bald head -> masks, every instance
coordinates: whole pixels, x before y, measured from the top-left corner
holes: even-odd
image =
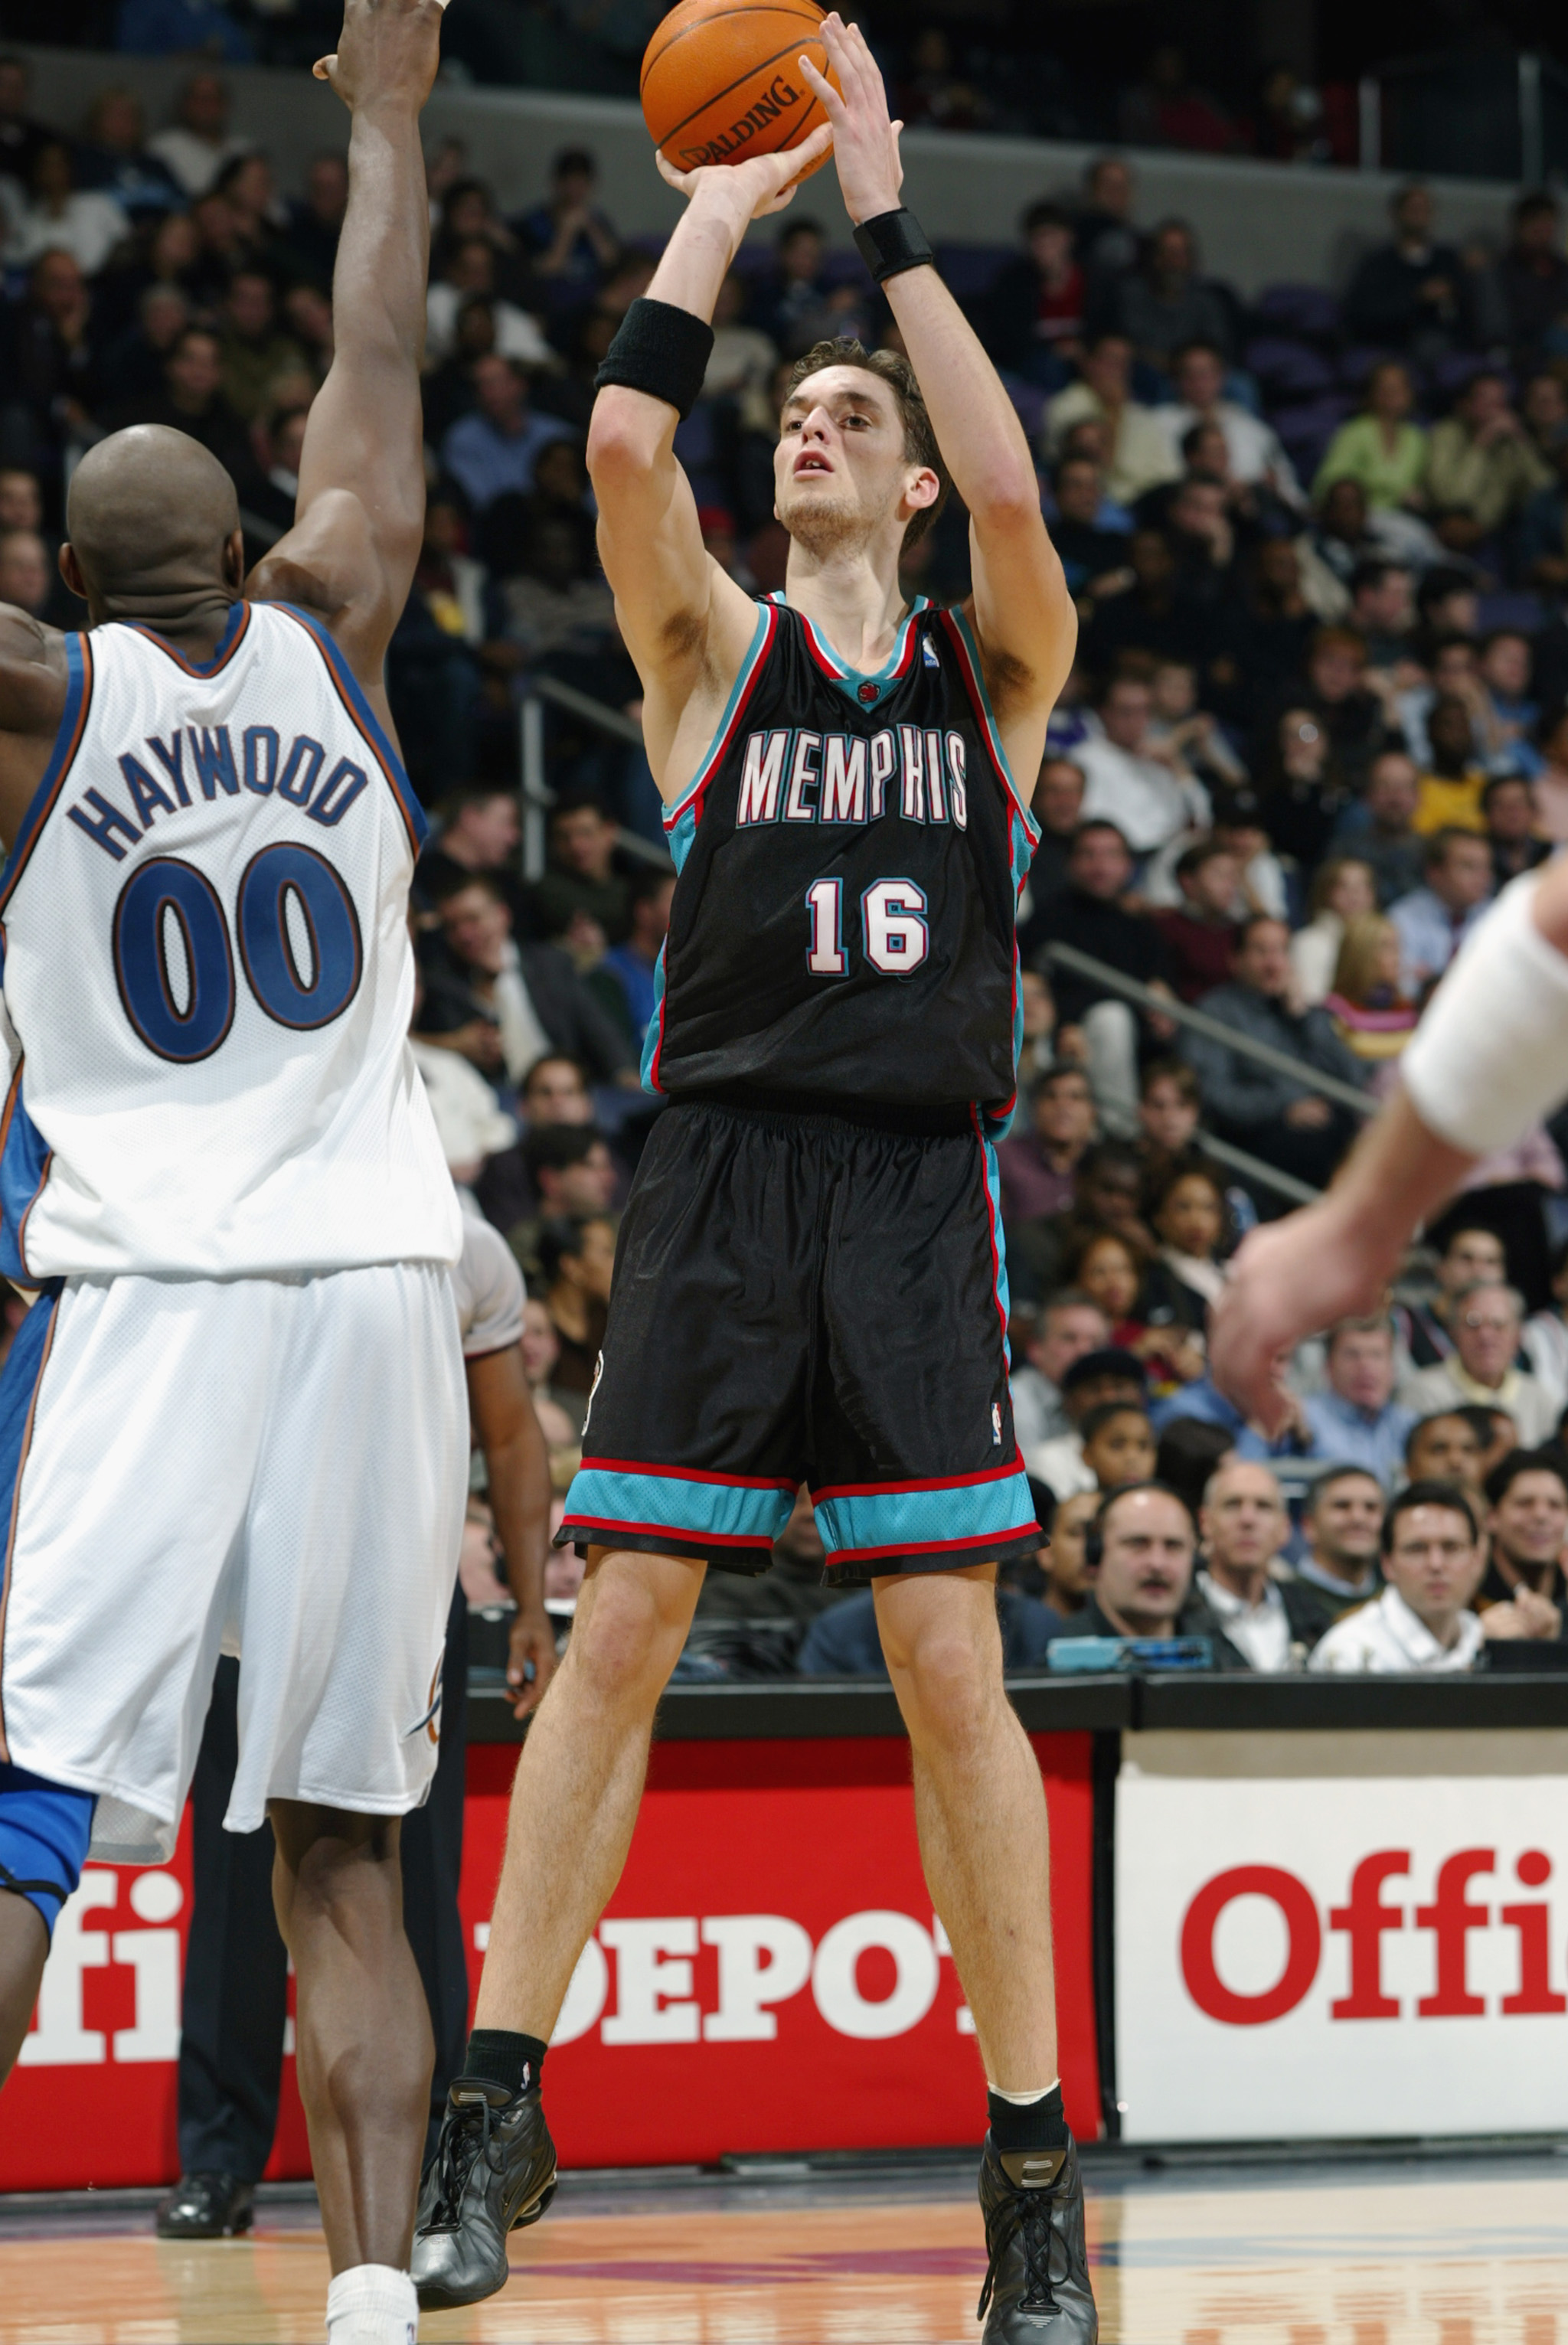
[[[88,451],[72,477],[67,506],[68,542],[90,603],[105,607],[186,597],[208,585],[237,589],[242,556],[231,544],[240,525],[233,481],[217,459],[194,438],[161,425],[137,425],[109,436]]]

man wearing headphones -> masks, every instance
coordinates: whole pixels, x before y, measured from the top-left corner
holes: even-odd
[[[1088,1603],[1057,1632],[1063,1638],[1089,1636],[1150,1639],[1200,1635],[1213,1640],[1216,1668],[1246,1666],[1227,1645],[1220,1622],[1191,1591],[1197,1532],[1186,1503],[1167,1486],[1153,1480],[1129,1484],[1107,1495],[1085,1537],[1085,1558],[1092,1578]]]

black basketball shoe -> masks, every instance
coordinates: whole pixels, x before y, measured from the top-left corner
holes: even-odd
[[[556,2188],[556,2153],[544,2117],[538,2086],[512,2096],[502,2086],[481,2078],[459,2077],[451,2086],[438,2146],[422,2182],[411,2268],[422,2309],[438,2309],[474,2303],[502,2289],[508,2278],[507,2236],[511,2230],[535,2222],[547,2208]]]
[[[988,2135],[980,2176],[980,2196],[990,2261],[976,2316],[984,2321],[981,2345],[1096,2345],[1099,2326],[1088,2275],[1083,2185],[1076,2147],[1070,2139],[1065,2148],[999,2154]]]
[[[226,2173],[202,2172],[182,2175],[178,2183],[158,2202],[154,2221],[157,2237],[170,2239],[209,2239],[237,2236],[250,2228],[253,2218],[253,2186]]]

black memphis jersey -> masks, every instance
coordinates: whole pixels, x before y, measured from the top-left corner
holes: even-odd
[[[808,619],[776,598],[761,604],[757,632],[714,743],[688,792],[664,817],[678,874],[643,1073],[651,1088],[677,1096],[694,1092],[825,1094],[894,1109],[968,1106],[997,1114],[1013,1100],[1017,1051],[1016,906],[1039,832],[1013,787],[986,700],[974,639],[962,614],[914,604],[886,668],[872,677],[850,671]]]

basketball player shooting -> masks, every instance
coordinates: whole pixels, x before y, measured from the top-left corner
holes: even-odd
[[[761,1572],[800,1481],[809,1484],[835,1577],[868,1578],[913,1756],[916,1814],[928,1884],[952,1944],[993,2089],[980,2187],[990,2254],[984,2339],[1084,2345],[1097,2333],[1084,2254],[1082,2188],[1057,2080],[1045,1809],[1038,1767],[1004,1693],[993,1585],[998,1563],[1039,1544],[1012,1423],[995,1162],[987,1133],[1005,1124],[1015,1084],[1015,907],[1037,832],[1013,777],[1038,771],[1050,709],[1072,660],[1075,623],[1020,422],[900,198],[899,137],[865,40],[830,14],[820,30],[839,87],[800,61],[828,123],[789,152],[666,176],[689,200],[644,300],[635,303],[602,369],[588,443],[603,560],[646,694],[645,733],[679,877],[644,1075],[672,1104],[655,1125],[625,1213],[602,1365],[562,1531],[587,1558],[571,1643],[523,1751],[470,2053],[423,2189],[413,2269],[424,2304],[463,2304],[505,2284],[507,2230],[544,2211],[555,2174],[538,2076],[574,1968],[622,1870],[636,1819],[656,1704],[685,1640],[705,1569]],[[883,285],[910,358],[823,343],[795,368],[775,461],[777,511],[791,539],[784,595],[759,605],[708,557],[673,435],[703,383],[716,299],[750,219],[774,212],[830,144],[858,243]],[[970,513],[973,594],[953,613],[904,604],[900,553],[935,517],[950,472]]]
[[[1291,1405],[1281,1377],[1291,1349],[1301,1338],[1342,1316],[1376,1310],[1412,1233],[1455,1193],[1477,1158],[1514,1145],[1568,1095],[1568,861],[1560,859],[1507,888],[1447,971],[1400,1063],[1400,1088],[1363,1134],[1328,1193],[1317,1203],[1247,1238],[1216,1312],[1210,1351],[1215,1379],[1268,1431],[1282,1424]]]
[[[0,1489],[6,1528],[0,1628],[0,2076],[10,2071],[30,2019],[52,1927],[87,1853],[147,1863],[170,1854],[222,1648],[241,1653],[238,1770],[226,1823],[239,1832],[273,1822],[277,1914],[298,1975],[298,2072],[333,2275],[327,2303],[331,2345],[409,2345],[418,2314],[407,2269],[433,2055],[426,2005],[402,1922],[398,1818],[420,1802],[437,1761],[439,1679],[467,1485],[467,1420],[450,1265],[459,1254],[460,1211],[406,1037],[414,986],[405,900],[423,821],[392,743],[382,662],[419,555],[424,498],[419,389],[429,226],[418,117],[439,62],[438,0],[348,0],[339,51],[317,68],[351,108],[351,191],[334,277],[335,356],[303,441],[296,522],[244,590],[235,488],[208,452],[175,430],[136,428],[100,442],[73,475],[62,573],[87,606],[87,632],[65,635],[0,610],[0,825],[11,852],[0,899],[10,1085],[0,1126],[0,1271],[38,1292],[0,1376]]]

